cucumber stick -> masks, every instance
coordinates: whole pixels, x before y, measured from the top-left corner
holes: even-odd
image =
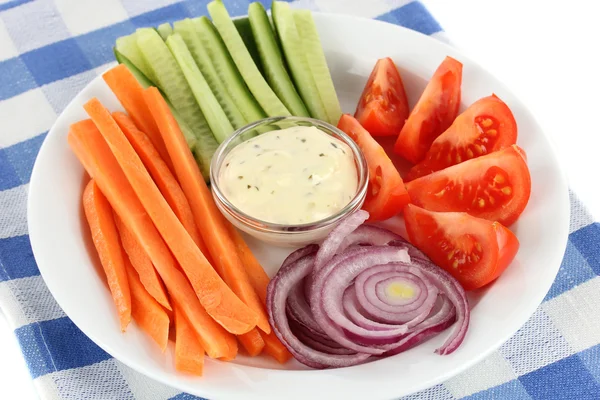
[[[181,118],[179,114],[172,105],[169,100],[165,98],[165,100],[169,108],[180,128],[188,146],[193,153],[197,143],[197,140],[193,132]],[[141,71],[115,48],[114,51],[115,57],[119,63],[126,66],[143,88],[147,88],[155,85],[141,72]],[[161,92],[164,98],[164,94]]]
[[[288,74],[283,62],[283,57],[276,41],[274,32],[267,14],[262,4],[257,2],[250,4],[248,11],[249,19],[253,34],[262,62],[268,83],[290,112],[295,116],[309,117],[310,116],[302,100],[298,94]]]
[[[129,60],[139,70],[154,83],[155,78],[140,50],[137,44],[136,32],[130,35],[117,38],[115,48],[118,52]]]
[[[280,39],[286,59],[295,83],[295,85],[312,117],[325,121],[329,121],[315,81],[312,75],[305,53],[304,47],[296,26],[293,12],[289,4],[281,1],[274,1],[272,4],[272,14],[277,33]]]
[[[161,37],[162,39],[166,41],[168,37],[172,34],[173,34],[173,29],[169,23],[163,23],[157,27],[157,31]]]
[[[336,126],[342,114],[340,105],[319,37],[316,26],[313,19],[312,14],[309,10],[294,10],[293,13],[296,26],[303,45],[304,53],[324,107],[328,117],[328,122]]]
[[[221,0],[216,0],[209,3],[207,7],[215,25],[239,71],[251,92],[268,116],[290,116],[289,111],[269,86],[262,75],[254,62],[236,28]]]
[[[156,31],[151,28],[141,28],[136,31],[137,43],[139,48],[152,72],[156,77],[155,84],[163,91],[180,115],[182,120],[191,128],[197,139],[196,152],[197,160],[201,161],[200,166],[205,179],[208,175],[211,158],[217,148],[218,144],[213,135],[179,66],[165,43]]]
[[[228,52],[226,47],[211,21],[206,17],[200,17],[192,20],[198,36],[207,52],[211,62],[223,86],[224,86],[237,107],[244,117],[247,123],[255,122],[266,117],[265,113],[250,92]]]
[[[182,37],[178,34],[172,34],[166,41],[167,46],[171,51],[183,73],[204,116],[215,138],[220,143],[228,138],[233,133],[234,129],[195,62]]]
[[[212,63],[207,51],[196,32],[194,24],[191,19],[185,19],[174,23],[174,32],[181,36],[210,88],[229,120],[234,129],[238,129],[244,126],[248,123],[231,97],[225,86],[220,79],[216,70]]]
[[[263,76],[265,77],[264,70],[258,50],[257,46],[248,17],[243,17],[239,18],[233,19],[234,24],[237,30],[245,45],[253,60]]]

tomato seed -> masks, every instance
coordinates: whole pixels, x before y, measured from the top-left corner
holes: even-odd
[[[481,125],[485,128],[486,128],[490,127],[493,123],[493,121],[491,119],[487,118],[481,122]]]

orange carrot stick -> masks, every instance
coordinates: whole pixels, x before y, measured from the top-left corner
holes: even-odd
[[[203,253],[207,258],[210,256],[205,244],[200,235],[196,226],[192,212],[186,197],[173,174],[146,134],[138,129],[132,120],[125,113],[119,112],[111,114],[127,138],[147,169],[160,191],[171,208],[186,230]]]
[[[263,350],[265,346],[265,343],[263,339],[259,330],[256,328],[245,334],[238,336],[238,339],[249,355],[253,357],[259,355]]]
[[[251,251],[238,230],[230,223],[227,222],[227,226],[229,234],[236,247],[237,253],[243,264],[246,272],[255,291],[259,297],[262,303],[266,306],[266,301],[267,287],[270,281],[269,277]]]
[[[176,261],[143,207],[98,129],[91,120],[83,120],[71,126],[68,137],[69,144],[89,174],[93,178],[125,225],[132,233],[150,258],[165,284],[175,306],[179,306],[197,333],[206,352],[211,358],[228,357],[238,348],[236,339],[210,317],[201,305],[187,278],[178,270]]]
[[[150,87],[143,92],[150,110],[156,121],[174,165],[175,171],[182,188],[188,199],[198,227],[215,263],[214,266],[229,286],[258,316],[257,326],[265,332],[269,333],[271,329],[266,311],[252,286],[226,229],[224,219],[213,200],[210,192],[203,179],[178,125],[157,88]]]
[[[176,307],[174,312],[175,320],[175,327],[176,331],[175,346],[175,368],[179,371],[201,376],[203,372],[204,360],[204,351],[194,331],[180,310]]]
[[[232,224],[227,223],[228,230],[235,244],[240,258],[243,262],[254,289],[257,293],[264,305],[266,305],[266,301],[267,289],[270,279],[258,261],[255,257],[239,232]],[[281,363],[287,362],[292,356],[291,354],[279,340],[273,332],[269,334],[260,333],[265,344],[264,351]]]
[[[103,79],[131,117],[138,128],[142,131],[147,134],[153,145],[172,172],[173,167],[164,143],[156,124],[150,113],[143,97],[143,88],[137,80],[125,65],[121,64],[113,68],[103,74]]]
[[[147,171],[139,157],[106,108],[101,104],[96,97],[84,104],[84,108],[97,126],[138,197],[158,230],[184,271],[208,314],[230,332],[234,334],[242,334],[247,332],[255,326],[258,318],[255,312],[245,305],[225,283],[212,267],[186,231],[171,209]]]
[[[134,319],[137,323],[159,346],[163,353],[167,346],[170,321],[165,309],[147,292],[142,283],[138,274],[129,261],[128,257],[124,256],[124,260],[131,291],[132,303],[132,314]]]
[[[272,357],[276,359],[279,363],[284,364],[293,356],[279,340],[273,331],[269,334],[260,333],[265,343],[264,351]]]
[[[161,305],[169,310],[172,310],[169,300],[162,281],[158,275],[150,259],[146,253],[131,232],[127,228],[116,212],[114,215],[116,226],[120,236],[122,245],[126,254],[126,258],[132,265],[139,275],[139,279],[149,294]]]
[[[111,206],[93,179],[92,179],[87,185],[83,193],[83,206],[91,232],[92,238],[107,278],[109,288],[118,312],[121,330],[124,332],[131,320],[131,295],[123,258],[122,250],[114,220]]]

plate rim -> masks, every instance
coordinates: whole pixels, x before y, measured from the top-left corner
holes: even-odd
[[[51,288],[45,276],[48,271],[45,267],[39,268],[46,262],[38,260],[39,246],[36,245],[38,239],[33,240],[37,235],[35,225],[29,217],[32,213],[36,196],[31,196],[37,192],[36,185],[32,184],[41,173],[38,158],[49,145],[48,138],[52,137],[60,122],[64,119],[68,119],[65,111],[69,109],[85,95],[88,88],[98,84],[102,79],[102,73],[92,80],[72,98],[54,122],[41,146],[32,170],[27,201],[27,223],[29,236],[33,253],[41,275],[49,291],[70,320],[88,337],[97,345],[115,359],[143,375],[168,386],[193,394],[203,396],[218,396],[229,397],[232,392],[224,392],[217,394],[204,391],[201,383],[192,387],[185,380],[176,385],[163,374],[159,374],[147,369],[139,362],[118,358],[112,348],[95,335],[84,329],[65,311],[65,307],[57,298]],[[562,200],[567,206],[567,211],[559,222],[562,227],[560,240],[563,257],[568,243],[570,216],[569,188],[565,170],[557,154],[555,141],[547,133],[546,127],[540,123],[538,118],[514,91],[500,79],[479,64],[461,50],[441,40],[405,27],[384,21],[356,16],[312,11],[316,19],[322,19],[355,20],[361,24],[365,23],[377,25],[382,23],[403,31],[405,35],[413,36],[419,40],[429,41],[437,46],[441,46],[449,53],[460,54],[460,58],[492,77],[502,88],[508,92],[524,106],[529,116],[538,127],[547,143],[560,180],[557,185],[565,189]],[[496,350],[516,333],[529,319],[543,301],[556,277],[560,267],[560,262],[555,269],[553,280],[544,293],[539,292],[533,303],[537,304],[533,309],[526,312],[527,317],[519,319],[518,323],[512,322],[517,328],[500,339],[477,357],[472,357],[469,361],[462,363],[459,367],[433,378],[423,381],[400,395],[408,395],[421,391],[448,380],[480,362]],[[292,370],[268,369],[275,374],[320,374],[323,370]],[[265,394],[245,393],[246,398],[265,399]],[[258,369],[265,370],[265,368],[246,365],[237,365],[242,368]],[[354,367],[334,369],[337,370],[349,370]],[[113,68],[114,62],[109,64],[106,69]]]

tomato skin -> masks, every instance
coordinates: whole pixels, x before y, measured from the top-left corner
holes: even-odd
[[[419,100],[410,114],[408,119],[400,132],[393,151],[414,164],[420,162],[425,156],[433,141],[452,124],[458,113],[461,97],[462,69],[462,63],[450,57],[446,57],[434,74],[425,89]]]
[[[514,117],[508,106],[495,95],[490,95],[475,102],[456,118],[450,127],[434,140],[423,161],[413,167],[406,176],[404,180],[409,181],[467,160],[500,150],[516,143],[517,137],[517,125]]]
[[[372,136],[385,136],[396,135],[402,128],[409,114],[408,101],[400,74],[395,64],[391,58],[387,57],[378,60],[364,88],[355,113],[355,117]]]
[[[519,248],[519,242],[516,236],[508,229],[499,223],[477,218],[465,213],[449,212],[431,212],[413,205],[408,205],[404,210],[405,223],[410,242],[426,254],[433,262],[456,278],[461,284],[465,290],[473,290],[484,286],[495,280],[503,273],[513,260]]]
[[[369,170],[369,184],[365,201],[362,208],[370,213],[369,221],[382,221],[400,213],[410,200],[403,181],[395,167],[383,149],[360,124],[355,118],[348,114],[343,114],[337,126],[352,138],[361,149],[366,159]]]
[[[474,216],[493,221],[497,221],[507,226],[515,222],[527,205],[531,190],[531,180],[523,150],[515,144],[502,150],[461,163],[419,178],[408,183],[407,188],[413,204],[431,211],[450,212],[466,212]]]

